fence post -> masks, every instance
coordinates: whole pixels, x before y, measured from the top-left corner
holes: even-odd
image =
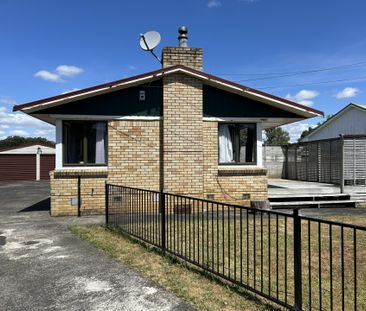
[[[81,177],[82,176],[78,175],[78,201],[77,199],[78,209],[77,214],[79,218],[81,215]]]
[[[294,163],[295,161],[294,165],[295,163],[295,180],[298,180],[297,164],[297,145],[295,145],[295,150],[294,155],[295,159]]]
[[[299,209],[293,209],[293,227],[294,233],[293,231],[294,241],[294,273],[295,297],[295,301],[294,310],[302,310],[302,264],[301,241],[301,219],[299,216]]]
[[[344,136],[342,133],[340,136],[340,145],[341,150],[340,163],[340,192],[343,193],[344,193],[344,168],[345,170],[344,163]]]
[[[161,222],[161,246],[163,253],[165,253],[166,247],[166,218],[165,199],[165,195],[164,191],[161,190],[160,193],[160,204]]]
[[[109,223],[109,186],[106,180],[105,183],[105,221],[107,226]]]

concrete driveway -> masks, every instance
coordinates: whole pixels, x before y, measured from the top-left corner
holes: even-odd
[[[98,250],[77,238],[68,231],[67,226],[72,223],[103,222],[103,217],[90,218],[86,217],[79,219],[75,217],[51,218],[48,211],[49,205],[49,183],[43,182],[19,182],[15,183],[0,183],[0,310],[163,310],[192,310],[192,308],[173,296],[119,263],[115,262]]]

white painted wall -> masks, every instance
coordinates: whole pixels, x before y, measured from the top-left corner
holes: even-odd
[[[262,132],[262,125],[261,123],[257,123],[257,134],[256,132],[257,140],[257,166],[259,167],[263,167],[263,149]]]
[[[339,137],[340,134],[351,135],[366,134],[366,111],[360,108],[354,107],[350,107],[338,116],[336,116],[316,132],[309,137],[305,137],[302,141],[310,141],[326,139]]]
[[[56,150],[55,165],[55,169],[61,169],[62,167],[62,120],[57,119],[55,123],[56,129]]]

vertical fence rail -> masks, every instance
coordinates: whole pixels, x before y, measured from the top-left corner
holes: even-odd
[[[291,144],[286,146],[284,165],[285,178],[289,179],[307,181],[313,181],[340,185],[341,191],[344,191],[344,186],[366,186],[366,136],[362,135],[342,135],[337,138]]]
[[[295,209],[293,214],[277,211],[262,210],[173,194],[106,184],[106,224],[119,227],[126,234],[159,248],[164,253],[196,266],[205,271],[292,310],[366,310],[366,227],[302,216]]]

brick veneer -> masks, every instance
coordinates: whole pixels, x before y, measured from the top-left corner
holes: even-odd
[[[82,175],[81,185],[82,201],[82,214],[104,213],[104,183],[107,178],[110,183],[155,190],[163,189],[167,192],[183,194],[198,197],[213,195],[215,200],[231,203],[249,205],[251,200],[263,200],[267,198],[267,178],[265,169],[256,167],[218,167],[218,122],[210,121],[203,121],[203,97],[202,82],[195,78],[181,74],[173,74],[163,77],[163,120],[116,120],[108,122],[108,171],[92,170],[57,170],[51,173],[51,212],[52,216],[61,215],[77,215],[77,206],[71,206],[71,198],[77,197],[77,175]],[[162,58],[164,67],[181,64],[202,70],[202,49],[174,47],[163,48],[163,54]]]
[[[108,160],[109,182],[117,184],[143,188],[154,190],[159,190],[160,180],[160,138],[161,120],[150,120],[148,121],[110,121],[108,127]]]
[[[105,183],[108,174],[107,170],[94,169],[96,170],[58,170],[50,172],[51,200],[51,215],[56,216],[77,215],[78,210],[78,205],[72,205],[71,200],[78,197],[78,176],[80,176],[81,202],[81,215],[100,214],[104,214],[105,204]]]
[[[163,68],[179,64],[182,65],[193,68],[197,70],[203,71],[203,50],[200,48],[176,47],[164,47],[162,53],[162,58]]]
[[[203,135],[202,106],[202,82],[194,78],[180,74],[174,74],[164,78],[164,94],[163,98],[164,102],[163,133],[163,167],[164,183],[163,187],[166,192],[171,192],[196,196],[202,195],[203,189]]]

